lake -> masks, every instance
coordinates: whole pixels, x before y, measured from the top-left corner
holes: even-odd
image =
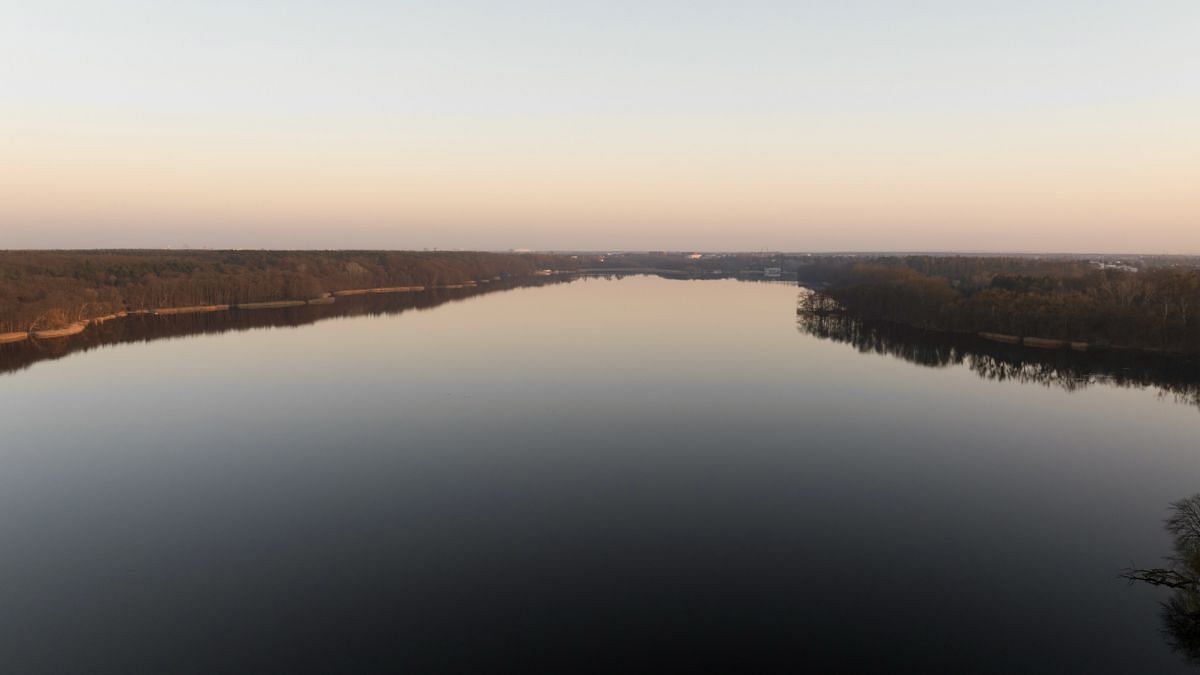
[[[105,329],[130,333],[72,351],[51,345],[10,350],[0,378],[0,671],[16,673],[627,671],[679,667],[748,672],[1174,673],[1191,669],[1164,633],[1160,607],[1168,593],[1117,578],[1122,567],[1159,565],[1172,548],[1162,523],[1170,503],[1200,491],[1200,408],[1178,389],[1071,365],[995,368],[982,356],[941,358],[960,347],[915,348],[902,338],[814,329],[796,316],[796,285],[632,276],[443,297],[362,301],[381,305],[201,317]]]

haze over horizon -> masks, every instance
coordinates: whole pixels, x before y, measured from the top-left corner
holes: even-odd
[[[1200,3],[1184,1],[909,3],[672,2],[356,3],[92,3],[54,0],[0,7],[0,219],[0,249],[153,247],[418,249],[912,251],[1148,253],[1200,254]]]

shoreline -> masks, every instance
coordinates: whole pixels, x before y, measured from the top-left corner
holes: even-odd
[[[269,301],[140,309],[129,309],[77,321],[63,327],[48,329],[32,329],[21,332],[0,333],[0,345],[18,343],[30,340],[56,340],[80,334],[89,327],[133,315],[173,316],[230,311],[247,311],[290,308],[312,305],[327,305],[335,303],[338,297],[346,297],[381,294],[474,288],[480,282],[469,281],[459,283],[430,286],[407,286],[348,289],[325,293],[315,298],[299,300],[291,299]],[[483,283],[492,282],[490,278]]]
[[[1031,336],[1022,336],[984,331],[960,331],[929,328],[909,323],[857,317],[851,312],[844,310],[832,311],[828,310],[820,311],[805,310],[797,308],[797,314],[808,314],[816,316],[839,315],[858,321],[883,323],[936,334],[966,336],[995,343],[1043,351],[1103,352],[1128,352],[1191,360],[1197,359],[1200,355],[1196,353],[1160,348],[1098,343],[1077,340],[1046,338]]]

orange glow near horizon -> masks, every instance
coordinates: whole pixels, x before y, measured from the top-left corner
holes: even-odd
[[[517,36],[507,36],[501,54],[513,70],[494,70],[482,53],[461,52],[462,63],[410,62],[413,56],[448,58],[426,42],[403,49],[370,34],[363,38],[378,51],[357,52],[349,39],[323,48],[312,72],[290,71],[279,55],[298,54],[311,34],[271,34],[265,23],[243,29],[266,31],[277,53],[263,54],[251,40],[213,56],[191,43],[160,69],[144,62],[161,36],[80,65],[49,53],[27,58],[46,72],[17,81],[0,120],[0,248],[143,246],[546,249],[994,250],[1200,253],[1200,91],[1179,88],[1179,74],[1200,63],[1200,48],[1165,39],[1145,59],[1163,72],[1111,71],[1131,55],[1104,42],[1085,45],[1097,63],[1057,49],[1052,37],[1022,24],[1036,42],[1016,66],[999,46],[959,45],[964,65],[946,61],[923,40],[955,34],[963,17],[903,27],[901,63],[889,66],[871,45],[824,44],[849,63],[836,68],[789,58],[791,33],[768,30],[772,17],[764,12],[740,36],[749,55],[662,63],[665,46],[649,40],[633,44],[646,61],[593,63],[568,51],[526,55]],[[48,35],[72,20],[50,13],[28,21]],[[72,26],[78,35],[110,38],[126,28],[102,24],[100,28]],[[588,43],[599,39],[583,24],[556,27]],[[1173,35],[1170,24],[1136,25],[1145,37]],[[515,31],[502,16],[490,16],[477,30]],[[568,72],[537,71],[554,55],[567,59]],[[720,25],[692,25],[697,47]],[[164,33],[181,30],[165,9],[157,18]],[[623,24],[604,24],[599,33],[621,35]],[[193,7],[191,23],[212,19]],[[1114,32],[1129,18],[1113,15]],[[839,25],[834,13],[816,18]]]

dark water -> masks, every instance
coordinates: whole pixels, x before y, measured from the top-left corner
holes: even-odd
[[[679,667],[747,672],[1008,672],[1169,673],[1188,670],[1163,633],[1159,605],[1167,593],[1117,579],[1124,566],[1157,564],[1172,546],[1161,525],[1169,503],[1200,491],[1200,414],[1185,383],[1156,380],[1173,371],[1108,363],[1034,362],[845,326],[814,327],[797,320],[795,286],[717,281],[690,282],[639,277],[588,281],[480,295],[457,302],[394,300],[336,319],[189,318],[192,337],[150,341],[154,327],[121,328],[109,345],[39,361],[22,351],[0,380],[0,673],[627,671]],[[256,321],[262,329],[227,332],[237,321]]]

